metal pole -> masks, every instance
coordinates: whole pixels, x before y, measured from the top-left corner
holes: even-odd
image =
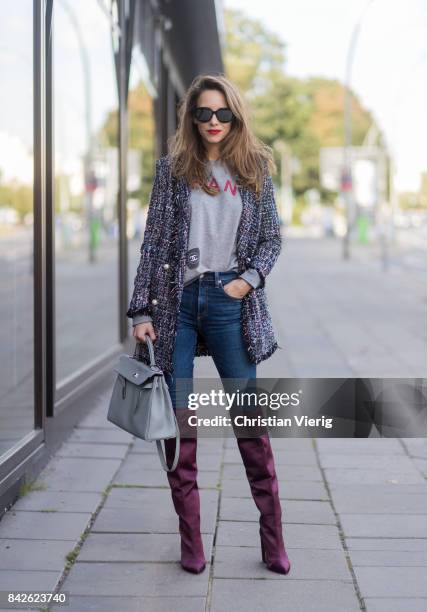
[[[289,220],[290,225],[292,218],[288,219],[287,214],[287,208],[286,201],[287,203],[286,192],[288,175],[287,170],[286,163],[287,147],[286,143],[282,140],[278,139],[273,144],[274,148],[277,150],[280,155],[280,172],[281,190],[279,204],[279,215],[282,221],[285,223]]]
[[[344,170],[348,184],[345,189],[346,211],[346,231],[343,238],[343,258],[347,260],[350,256],[350,239],[354,218],[354,198],[352,172],[352,154],[351,156],[352,138],[351,107],[352,101],[350,88],[351,86],[351,73],[355,50],[362,23],[367,10],[374,0],[368,0],[352,32],[346,60],[345,87],[344,124]]]
[[[285,156],[285,151],[284,147],[280,147],[280,155],[281,163],[280,165],[281,183],[280,214],[283,223],[287,223],[286,214],[286,179]]]

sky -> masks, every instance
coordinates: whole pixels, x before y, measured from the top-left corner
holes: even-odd
[[[337,79],[344,83],[346,58],[352,32],[363,12],[363,17],[354,55],[351,84],[363,105],[371,112],[385,134],[388,145],[393,154],[396,166],[395,184],[399,191],[419,189],[421,172],[427,171],[427,52],[427,0],[421,0],[295,0],[222,0],[223,7],[240,9],[250,17],[257,18],[270,30],[279,35],[286,45],[285,71],[291,76],[303,78],[318,76]]]

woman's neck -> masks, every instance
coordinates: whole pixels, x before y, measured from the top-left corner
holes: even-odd
[[[207,157],[209,161],[217,161],[220,157],[220,151],[218,146],[212,145],[206,148]]]

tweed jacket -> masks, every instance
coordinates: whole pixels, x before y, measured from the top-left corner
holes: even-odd
[[[134,290],[126,316],[132,318],[138,314],[151,315],[156,336],[153,345],[156,363],[164,372],[173,373],[173,357],[186,261],[191,212],[189,203],[190,187],[184,178],[176,179],[171,172],[171,159],[168,154],[156,161],[156,170],[150,200],[143,241],[140,250],[140,260],[134,281]],[[265,280],[280,254],[282,243],[278,213],[276,206],[272,177],[265,171],[262,193],[257,199],[253,191],[242,186],[238,186],[242,202],[242,210],[237,232],[236,251],[240,275],[250,266],[258,271],[261,281],[258,287],[250,290],[242,299],[241,316],[242,334],[250,362],[258,363],[266,359],[279,347],[274,332],[265,290]],[[149,364],[148,346],[143,342],[136,342],[134,357]],[[195,356],[212,355],[200,334],[197,340]]]

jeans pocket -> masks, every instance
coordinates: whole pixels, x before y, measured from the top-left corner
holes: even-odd
[[[219,286],[221,289],[223,294],[228,298],[235,301],[240,302],[241,302],[243,298],[240,298],[232,296],[227,293],[226,292],[224,288],[223,282],[221,279],[219,282]],[[228,280],[226,284],[228,284],[228,282],[232,282]],[[234,280],[233,278],[232,280]]]

